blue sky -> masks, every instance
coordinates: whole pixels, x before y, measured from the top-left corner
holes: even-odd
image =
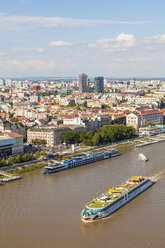
[[[70,0],[1,0],[0,17],[0,77],[46,76],[50,77],[75,76],[83,72],[87,74],[91,77],[101,75],[108,77],[165,77],[165,31],[164,29],[165,17],[164,11],[165,7],[165,1],[161,0],[154,1],[144,0],[135,1],[125,0]]]

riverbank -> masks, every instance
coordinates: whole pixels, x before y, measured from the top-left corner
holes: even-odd
[[[7,170],[4,171],[0,170],[0,182],[6,183],[4,182],[10,182],[16,180],[21,179],[23,175],[30,172],[35,170],[44,168],[46,164],[47,163],[39,163],[37,164],[30,164],[29,166],[29,164],[25,166],[21,166],[17,167]]]
[[[114,149],[115,150],[119,150],[120,152],[120,148],[127,146],[137,146],[135,147],[154,144],[160,142],[165,141],[165,134],[160,134],[150,137],[139,137],[135,139],[130,140],[126,140],[115,143],[108,144],[100,146],[92,147],[82,147],[77,149],[74,153],[72,152],[62,156],[62,160],[65,160],[70,159],[76,156],[83,156],[88,154],[92,154],[100,152],[102,152]],[[42,161],[32,161],[31,163],[29,162],[26,164],[19,164],[12,167],[13,166],[3,168],[3,170],[5,170],[9,172],[11,174],[16,176],[17,175],[18,175],[30,172],[35,170],[44,168],[49,160],[41,162]],[[3,176],[0,176],[0,178],[3,178]]]
[[[47,163],[37,163],[39,164],[26,165],[26,168],[25,166],[21,166],[7,171],[11,174],[14,175],[26,174],[24,173],[30,172],[35,170],[44,168],[46,164]]]

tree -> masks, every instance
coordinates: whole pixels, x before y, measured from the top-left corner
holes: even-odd
[[[147,122],[147,126],[155,126],[155,125],[152,121],[148,121],[150,122]]]
[[[95,134],[92,139],[93,145],[96,146],[100,145],[101,141],[100,143],[101,139],[101,134],[99,133],[95,133]]]
[[[20,163],[21,161],[21,156],[19,155],[18,154],[15,158],[15,163]]]
[[[30,153],[28,156],[28,161],[30,161],[34,160],[34,156],[33,153]]]
[[[105,104],[104,103],[101,107],[102,109],[106,109],[110,108],[109,105]]]
[[[88,139],[92,139],[94,134],[93,133],[92,131],[88,131],[86,134],[86,138]]]
[[[93,143],[91,139],[84,139],[83,142],[84,145],[89,146],[93,146]]]
[[[26,154],[25,153],[22,157],[22,162],[27,162],[28,160],[28,155]]]
[[[65,133],[62,135],[62,141],[68,144],[68,143],[71,144],[79,142],[79,134],[77,132],[73,131]]]
[[[0,161],[0,167],[7,165],[6,161],[3,157]]]
[[[119,124],[119,118],[115,118],[113,121],[113,124]]]
[[[80,141],[83,141],[86,137],[86,133],[87,132],[84,131],[80,132],[79,137]]]
[[[8,162],[11,166],[12,165],[15,163],[15,158],[11,156],[10,156],[8,160]]]
[[[60,161],[62,160],[62,155],[59,154],[57,160]]]
[[[41,155],[46,156],[47,154],[45,149],[43,149],[40,153]]]
[[[77,110],[81,110],[79,103],[77,106]]]
[[[84,101],[83,106],[87,108],[87,101]]]
[[[72,107],[76,106],[75,101],[71,101],[69,104],[70,107]]]
[[[14,117],[13,117],[9,120],[12,122],[18,122],[18,118]]]
[[[45,139],[38,139],[36,138],[32,140],[32,144],[37,145],[45,145],[47,143]]]
[[[40,158],[40,153],[37,151],[35,154],[37,159]]]

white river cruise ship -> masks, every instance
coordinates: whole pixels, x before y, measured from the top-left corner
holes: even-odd
[[[81,215],[81,219],[85,222],[89,222],[104,218],[110,215],[124,205],[141,193],[150,187],[155,182],[152,182],[149,178],[140,176],[136,176],[131,178],[124,182],[120,185],[116,187],[111,189],[107,192],[99,197],[90,202],[86,204],[85,208],[82,212]]]

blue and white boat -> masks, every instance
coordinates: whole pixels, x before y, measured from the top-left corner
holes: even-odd
[[[110,151],[101,152],[84,156],[77,156],[69,160],[67,160],[60,162],[54,161],[56,162],[49,162],[47,166],[45,166],[45,168],[42,172],[43,174],[56,173],[60,171],[67,170],[73,168],[74,168],[88,164],[103,160],[120,155],[120,153],[116,150],[108,150]]]

